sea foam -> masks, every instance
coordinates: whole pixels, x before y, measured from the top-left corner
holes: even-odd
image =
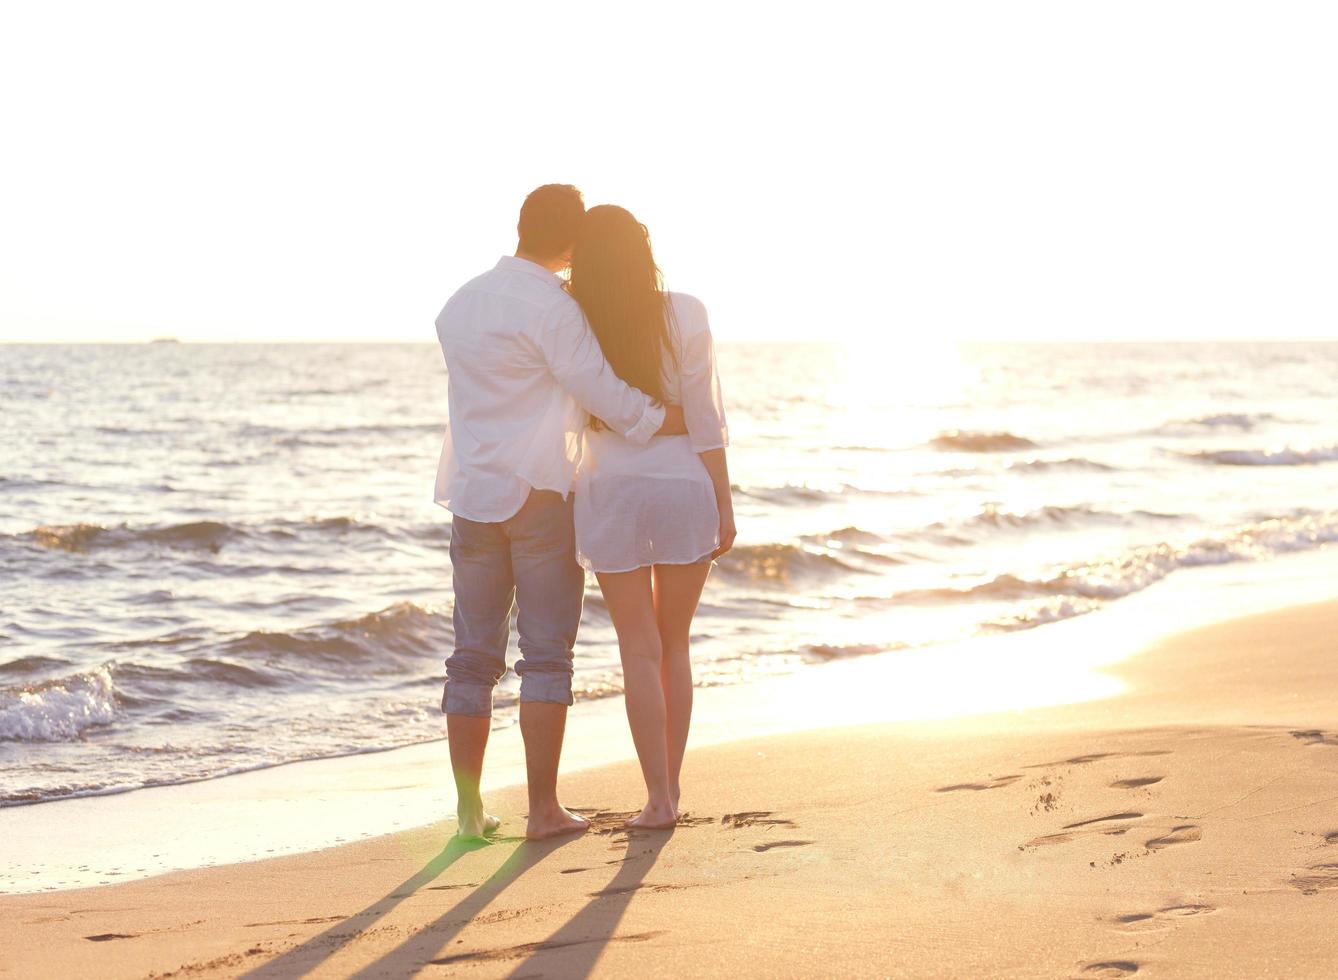
[[[111,723],[117,717],[117,705],[110,670],[105,665],[96,670],[25,689],[0,693],[0,741],[50,742],[76,740],[89,728]]]

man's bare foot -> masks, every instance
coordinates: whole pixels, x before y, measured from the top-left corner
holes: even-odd
[[[485,812],[480,805],[477,809],[466,810],[462,809],[458,812],[458,823],[456,836],[465,839],[485,838],[495,834],[500,827],[500,819]]]
[[[589,829],[590,824],[587,819],[556,804],[551,807],[532,810],[527,821],[526,838],[530,840],[539,840],[567,834],[582,833]]]
[[[678,817],[677,809],[668,802],[662,803],[648,803],[637,816],[627,821],[625,825],[630,828],[649,829],[666,829],[676,825]]]

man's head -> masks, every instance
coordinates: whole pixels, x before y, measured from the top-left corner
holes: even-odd
[[[519,238],[517,253],[546,265],[565,265],[570,255],[585,208],[580,191],[572,185],[550,184],[537,188],[527,196],[521,209],[517,230]]]

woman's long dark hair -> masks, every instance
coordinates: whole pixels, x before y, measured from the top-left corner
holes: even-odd
[[[655,263],[647,229],[626,209],[612,205],[599,205],[588,210],[582,220],[572,252],[569,290],[582,308],[608,362],[620,379],[660,402],[664,400],[663,372],[666,361],[676,366],[678,359],[672,331],[672,319],[660,271]]]

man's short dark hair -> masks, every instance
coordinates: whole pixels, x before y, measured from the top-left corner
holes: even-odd
[[[564,184],[549,184],[537,188],[528,195],[521,209],[518,226],[519,250],[543,259],[557,258],[571,248],[575,240],[580,222],[585,212],[582,195],[575,186]]]

